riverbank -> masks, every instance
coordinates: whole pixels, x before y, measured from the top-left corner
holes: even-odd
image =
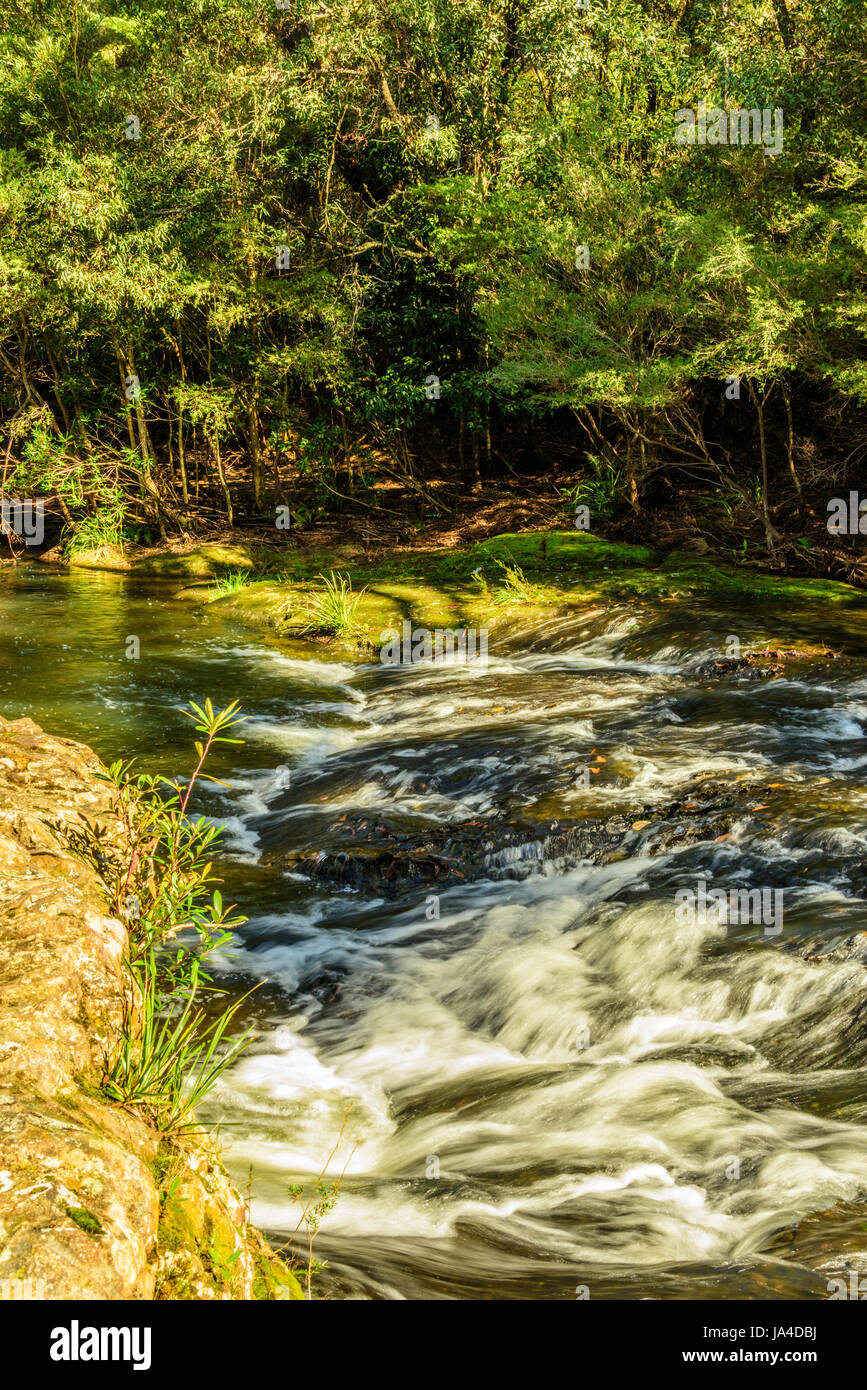
[[[380,647],[384,631],[400,629],[405,620],[422,629],[487,628],[491,636],[515,623],[530,624],[625,601],[673,604],[702,596],[762,605],[781,604],[789,611],[821,604],[867,606],[864,591],[836,580],[783,576],[746,565],[727,564],[686,552],[661,553],[644,546],[606,540],[584,532],[552,529],[501,534],[453,548],[385,551],[370,556],[352,544],[307,546],[291,537],[282,544],[231,540],[145,551],[83,553],[75,558],[74,567],[128,572],[132,578],[163,579],[175,585],[172,597],[191,603],[216,603],[235,619],[288,636],[303,636],[368,655]],[[315,618],[315,611],[330,573],[342,575],[358,601],[350,628],[340,633]]]
[[[133,982],[125,963],[129,945],[125,926],[107,912],[99,865],[122,831],[95,755],[86,746],[47,734],[29,719],[0,722],[0,1077],[0,1281],[32,1281],[36,1296],[51,1299],[240,1299],[302,1296],[299,1284],[246,1219],[246,1203],[230,1183],[211,1138],[197,1125],[171,1137],[160,1133],[133,1107],[108,1104],[100,1091],[106,1063],[138,1016]]]

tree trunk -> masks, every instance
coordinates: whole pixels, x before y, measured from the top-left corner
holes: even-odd
[[[773,0],[773,7],[779,31],[786,51],[791,50],[795,45],[795,38],[794,27],[786,5],[785,0]]]
[[[775,533],[770,520],[768,500],[768,470],[764,415],[764,405],[767,394],[760,398],[758,393],[754,393],[754,399],[757,406],[762,477],[762,513],[767,545],[769,550],[773,551],[775,547],[774,543]]]
[[[340,410],[341,430],[342,434],[344,462],[347,474],[347,490],[350,497],[354,496],[354,481],[352,465],[352,454],[350,448],[345,414],[343,410]]]
[[[248,432],[255,507],[257,512],[261,512],[264,504],[263,471],[260,447],[259,432],[259,421],[257,405],[254,399],[249,408],[248,415]]]
[[[638,489],[635,475],[633,459],[633,448],[634,442],[632,438],[627,439],[627,448],[626,465],[627,497],[630,504],[634,511],[638,511]]]
[[[188,505],[189,501],[189,493],[184,450],[183,417],[183,409],[178,409],[178,445],[179,467],[182,491],[183,504]]]
[[[784,385],[783,390],[784,401],[787,418],[787,451],[789,471],[800,499],[803,500],[803,494],[801,485],[794,462],[793,425],[790,394],[788,385]]]
[[[232,500],[222,463],[218,436],[215,431],[212,441],[218,477],[226,504],[227,517],[229,528],[234,526]]]
[[[116,353],[120,378],[121,389],[124,400],[127,400],[126,393],[126,372],[124,362],[124,357],[120,347],[116,345]],[[130,447],[133,452],[137,452],[137,448],[131,410],[127,407],[126,412],[126,417],[130,443]]]
[[[70,416],[61,395],[61,381],[60,374],[49,344],[46,339],[45,347],[52,375],[54,394],[59,408],[64,421],[65,431],[68,436],[71,432],[72,427]]]
[[[152,464],[155,460],[155,454],[147,426],[141,401],[141,396],[137,393],[133,403],[138,433],[140,456],[142,460],[144,481],[148,491],[158,497],[159,493],[152,476]],[[121,370],[125,395],[127,387],[126,376],[136,376],[133,351],[129,340],[119,355],[122,363]]]

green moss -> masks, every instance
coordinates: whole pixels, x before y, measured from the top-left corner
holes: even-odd
[[[187,1247],[184,1240],[174,1225],[161,1221],[158,1229],[157,1242],[157,1247],[160,1252],[177,1252]]]
[[[622,567],[653,564],[654,552],[646,546],[609,541],[586,532],[553,530],[548,532],[506,533],[482,542],[467,552],[471,562],[487,558],[503,560],[512,559],[521,566],[558,568],[564,565],[575,565],[591,570],[606,566]]]
[[[132,571],[137,574],[171,577],[211,578],[231,571],[244,570],[252,572],[259,568],[262,548],[238,543],[234,544],[206,544],[184,554],[165,552],[142,557],[132,562]]]
[[[281,1259],[272,1253],[263,1251],[257,1255],[254,1282],[254,1299],[259,1300],[275,1300],[306,1301],[304,1293],[298,1279]]]
[[[320,575],[335,569],[349,577],[356,593],[366,588],[357,612],[358,633],[328,644],[335,652],[350,653],[379,646],[382,632],[405,621],[429,629],[487,625],[493,631],[513,615],[528,620],[634,598],[664,600],[706,596],[776,604],[785,609],[822,604],[865,608],[867,600],[862,592],[838,581],[782,577],[742,566],[729,566],[684,553],[656,554],[646,546],[618,543],[575,530],[503,534],[469,547],[396,553],[369,560],[348,548],[341,556],[335,547],[312,554],[297,550],[272,562],[272,575],[220,601],[222,607],[240,620],[279,630],[283,636],[299,635],[305,618],[305,598],[321,589]],[[530,597],[523,599],[505,590],[500,562],[516,564],[525,573]],[[185,589],[182,598],[207,602],[213,594],[205,589]]]
[[[168,1249],[176,1249],[186,1246],[196,1247],[200,1242],[203,1234],[203,1220],[195,1202],[184,1194],[170,1193],[164,1202],[159,1230],[159,1240]]]
[[[98,1218],[86,1208],[74,1206],[66,1206],[65,1210],[67,1214],[81,1230],[92,1236],[100,1236],[104,1234],[104,1229]]]

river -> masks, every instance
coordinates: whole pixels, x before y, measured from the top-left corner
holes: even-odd
[[[489,667],[384,668],[331,658],[327,649],[258,635],[219,610],[171,602],[172,586],[31,564],[4,569],[0,583],[0,711],[89,744],[105,760],[136,755],[143,769],[175,775],[190,768],[190,726],[178,710],[190,699],[243,703],[245,744],[225,752],[212,769],[232,786],[204,793],[198,806],[226,827],[221,873],[248,921],[218,974],[233,993],[261,984],[250,1005],[259,1036],[200,1113],[219,1128],[230,1172],[253,1197],[253,1220],[280,1243],[291,1235],[300,1213],[288,1187],[314,1182],[344,1127],[329,1175],[345,1172],[337,1201],[316,1239],[318,1296],[332,1299],[819,1298],[843,1263],[867,1272],[867,975],[866,610],[723,608],[693,599],[610,608],[492,635]],[[391,834],[447,822],[505,823],[538,824],[536,848],[491,853],[487,871],[464,881],[367,886],[309,878],[282,855],[341,848],[385,821]],[[704,778],[741,796],[725,832],[649,853],[655,807],[664,815]],[[744,643],[829,643],[840,659],[751,680],[699,670],[734,635]],[[703,882],[723,889],[760,888],[783,893],[782,931],[678,913],[676,892]],[[633,811],[646,808],[628,851],[603,863],[544,854],[545,835],[566,822]]]

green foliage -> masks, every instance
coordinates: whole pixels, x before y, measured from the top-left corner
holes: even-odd
[[[130,966],[135,982],[134,997],[120,1047],[107,1061],[102,1093],[111,1101],[143,1108],[162,1130],[169,1133],[187,1123],[191,1109],[212,1089],[223,1070],[232,1063],[253,1035],[248,1030],[229,1044],[225,1036],[244,1000],[237,1000],[211,1021],[200,1001],[203,992],[214,992],[204,962],[209,954],[226,945],[244,919],[233,914],[213,885],[212,856],[220,831],[202,817],[191,821],[186,811],[197,780],[219,781],[201,770],[215,745],[242,742],[226,734],[241,722],[237,701],[216,712],[209,698],[203,707],[193,702],[183,711],[203,738],[194,742],[198,760],[187,783],[148,775],[132,776],[131,764],[114,763],[102,777],[111,784],[124,829],[123,853],[104,871],[112,908],[127,921],[130,937]],[[183,932],[189,940],[171,944]]]
[[[597,506],[625,494],[630,504],[662,464],[755,473],[755,459],[738,457],[725,430],[707,433],[707,405],[720,402],[725,377],[737,375],[767,395],[769,414],[785,429],[784,392],[815,391],[832,421],[866,403],[867,136],[866,0],[749,0],[728,9],[673,0],[607,0],[584,8],[561,0],[333,0],[294,0],[280,11],[257,0],[119,1],[111,7],[11,2],[0,45],[0,395],[9,452],[3,485],[61,495],[77,523],[105,511],[107,535],[125,524],[178,525],[193,485],[180,462],[195,455],[195,498],[230,518],[240,472],[261,516],[272,476],[278,499],[289,469],[313,511],[357,497],[358,475],[382,474],[424,494],[418,462],[436,430],[454,472],[491,430],[550,422],[577,432],[571,446],[623,479],[598,481]],[[784,111],[783,150],[675,143],[676,111],[702,102]],[[138,139],[125,138],[130,115],[139,121]]]
[[[211,587],[216,598],[228,597],[246,587],[251,583],[251,575],[245,570],[236,570],[215,578]]]
[[[158,950],[164,976],[182,989],[189,970],[200,972],[202,956],[225,945],[243,919],[232,916],[213,884],[212,858],[220,830],[204,817],[191,820],[187,814],[189,800],[198,779],[225,785],[202,770],[213,747],[243,742],[225,733],[242,722],[237,701],[217,712],[208,698],[203,708],[194,702],[182,712],[205,738],[194,743],[198,760],[187,783],[147,774],[133,776],[131,763],[115,762],[101,777],[112,785],[125,831],[124,856],[107,871],[112,909],[128,923],[133,963]],[[184,929],[194,934],[195,944],[177,946],[173,954],[167,954],[168,942]]]
[[[301,1214],[291,1239],[295,1239],[303,1225],[307,1241],[306,1294],[309,1301],[312,1296],[312,1281],[315,1274],[327,1268],[327,1264],[318,1260],[313,1253],[314,1241],[323,1220],[335,1205],[346,1169],[352,1156],[351,1152],[339,1177],[332,1181],[326,1181],[326,1174],[337,1152],[341,1146],[352,1109],[351,1102],[345,1111],[342,1124],[336,1141],[308,1196],[304,1184],[290,1184],[287,1189],[293,1203],[301,1206]]]
[[[203,1008],[197,1005],[198,977],[197,963],[193,960],[186,979],[186,997],[167,996],[160,984],[160,968],[152,950],[135,972],[139,991],[141,1024],[135,1032],[127,1028],[118,1049],[106,1069],[101,1088],[106,1099],[143,1110],[163,1133],[171,1133],[191,1122],[191,1111],[213,1088],[222,1072],[235,1061],[254,1035],[249,1028],[227,1045],[226,1036],[246,996],[230,1004],[210,1023]]]
[[[124,503],[120,500],[78,519],[67,537],[64,532],[64,552],[67,558],[89,551],[99,552],[110,547],[122,549],[124,540],[123,520],[126,508]]]
[[[308,1301],[312,1295],[312,1281],[314,1276],[328,1267],[327,1262],[320,1261],[313,1253],[313,1242],[319,1231],[322,1220],[328,1215],[335,1205],[339,1192],[340,1182],[326,1183],[320,1177],[315,1184],[311,1196],[305,1201],[305,1190],[303,1184],[290,1184],[287,1190],[294,1203],[304,1203],[301,1219],[299,1225],[303,1224],[308,1242],[308,1256],[306,1268],[306,1284]]]
[[[535,596],[535,591],[527,579],[522,568],[513,561],[494,558],[494,564],[501,570],[502,586],[494,590],[493,597],[495,603],[502,604],[517,602],[532,602]]]
[[[594,476],[584,479],[570,488],[560,490],[571,513],[579,505],[587,505],[592,517],[608,517],[615,511],[624,483],[623,471],[606,461],[590,455],[589,460],[594,470]]]
[[[357,593],[353,591],[352,581],[349,576],[332,571],[327,579],[323,574],[318,576],[324,586],[324,592],[311,595],[305,600],[303,614],[299,621],[292,620],[293,629],[300,632],[313,632],[335,636],[349,635],[358,629],[357,612],[367,586]],[[290,598],[280,611],[288,620],[293,602]]]

